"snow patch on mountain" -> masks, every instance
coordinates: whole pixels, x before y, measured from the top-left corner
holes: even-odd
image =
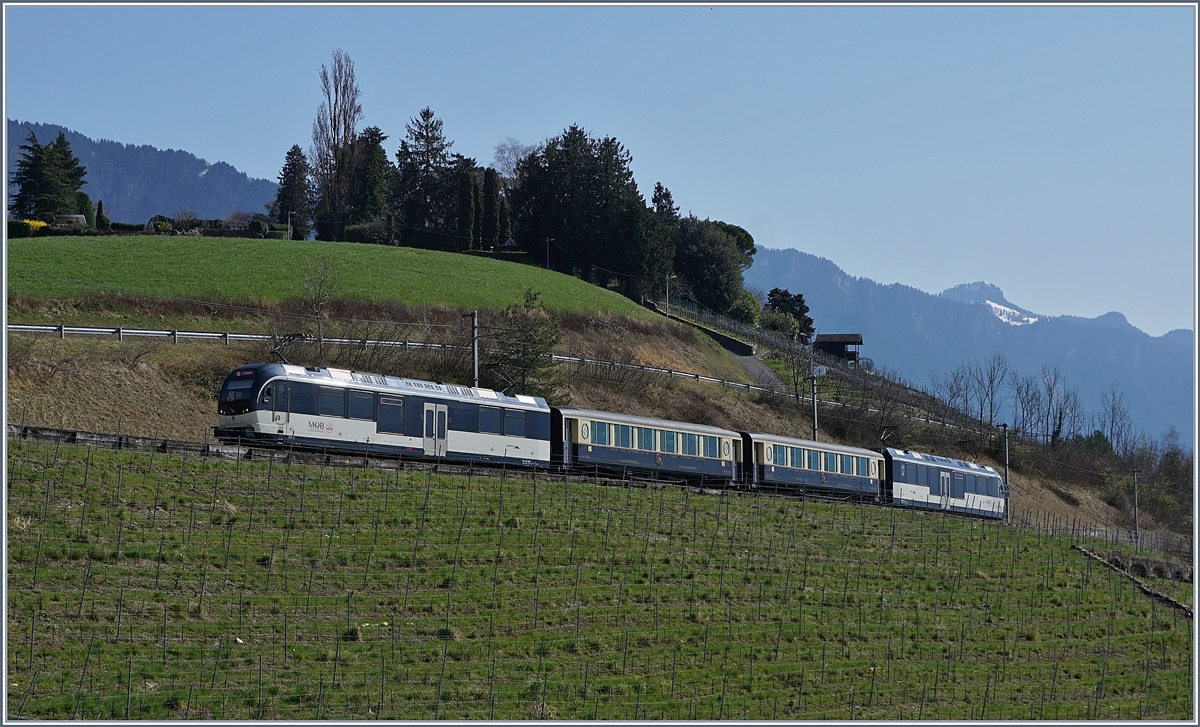
[[[1011,325],[1017,326],[1031,324],[1038,321],[1038,317],[1025,314],[1019,310],[999,304],[990,300],[983,301],[990,307],[994,315],[1001,320]]]
[[[1039,321],[1039,316],[1016,306],[1007,300],[999,287],[987,281],[978,281],[952,287],[939,294],[940,297],[964,303],[987,305],[993,314],[1002,321],[1014,326],[1028,325]]]

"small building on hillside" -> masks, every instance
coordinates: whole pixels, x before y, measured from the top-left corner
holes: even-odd
[[[855,364],[859,361],[859,348],[863,343],[862,335],[857,333],[851,334],[819,334],[815,337],[813,345],[815,349]]]
[[[86,228],[87,225],[86,216],[81,214],[73,215],[56,215],[54,224],[59,226],[70,227],[75,227]]]

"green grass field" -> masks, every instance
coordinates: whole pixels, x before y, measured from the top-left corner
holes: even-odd
[[[202,300],[268,303],[301,297],[305,273],[325,256],[339,277],[334,297],[465,308],[500,308],[520,301],[527,287],[541,293],[541,301],[551,309],[650,315],[634,303],[620,295],[570,276],[529,266],[473,256],[409,248],[350,243],[152,236],[116,236],[108,237],[58,237],[19,239],[8,241],[8,293],[43,298],[60,298],[98,293],[100,289],[68,282],[80,281],[129,291]]]
[[[1192,623],[1147,600],[1134,586],[1071,548],[1068,540],[992,523],[872,507],[666,489],[627,488],[496,473],[453,476],[428,471],[206,459],[8,440],[8,715],[49,719],[372,719],[688,719],[1138,719],[1190,719]]]

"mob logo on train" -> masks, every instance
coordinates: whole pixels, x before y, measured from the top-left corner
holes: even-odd
[[[328,424],[321,421],[311,421],[310,419],[309,424],[310,429],[321,431],[333,432],[335,426],[331,423]]]

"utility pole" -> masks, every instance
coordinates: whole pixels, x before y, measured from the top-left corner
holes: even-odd
[[[665,296],[665,312],[667,317],[669,318],[669,283],[670,279],[677,278],[677,276],[671,275],[668,273],[665,277],[665,285],[666,289]]]
[[[472,347],[473,369],[473,387],[479,388],[479,357],[478,316],[478,311],[471,311],[472,327]]]
[[[1138,496],[1137,479],[1138,469],[1134,468],[1132,472],[1134,491],[1135,526],[1135,543],[1140,544],[1140,536],[1138,504]]]
[[[812,414],[812,437],[813,441],[818,441],[818,425],[817,414],[816,391],[816,376],[814,374],[809,377],[811,388]]]
[[[550,243],[557,238],[546,238],[546,269],[549,270],[550,268]]]
[[[1001,426],[1004,436],[1004,449],[1005,453],[1004,470],[1004,487],[1005,493],[1008,493],[1009,469],[1008,431],[1008,427],[1007,423],[1002,423]],[[1009,511],[1007,504],[1007,494],[1006,497],[1006,502],[1005,511],[1007,515]]]
[[[290,210],[288,213],[288,240],[291,240],[292,229],[291,224],[291,219],[292,213]]]

